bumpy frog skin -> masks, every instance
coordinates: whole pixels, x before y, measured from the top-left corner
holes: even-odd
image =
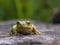
[[[38,31],[34,25],[29,22],[31,21],[17,21],[16,25],[13,25],[11,29],[10,35],[20,35],[18,34],[29,35],[34,34],[38,35],[42,34],[42,33]]]

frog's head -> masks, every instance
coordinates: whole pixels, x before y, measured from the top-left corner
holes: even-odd
[[[31,24],[30,21],[17,21],[17,26],[20,27],[26,27]]]

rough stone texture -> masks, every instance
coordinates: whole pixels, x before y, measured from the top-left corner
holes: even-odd
[[[0,22],[0,45],[60,45],[60,25],[49,25],[41,24],[37,22],[31,22],[36,25],[37,29],[42,32],[44,33],[41,35],[27,35],[15,36],[11,36],[8,34],[12,25],[16,24],[16,21],[7,21],[5,22]]]

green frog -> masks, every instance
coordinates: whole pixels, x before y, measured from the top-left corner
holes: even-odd
[[[10,35],[21,35],[19,34],[26,35],[38,35],[42,34],[42,33],[38,31],[36,27],[29,21],[17,21],[15,26],[14,24],[11,28],[11,29]]]

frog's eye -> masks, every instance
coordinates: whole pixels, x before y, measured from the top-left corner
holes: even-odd
[[[21,24],[19,23],[21,22],[17,21],[17,25]]]
[[[20,24],[18,20],[17,23],[18,24]]]
[[[30,21],[26,21],[26,22],[28,25],[32,23]]]

